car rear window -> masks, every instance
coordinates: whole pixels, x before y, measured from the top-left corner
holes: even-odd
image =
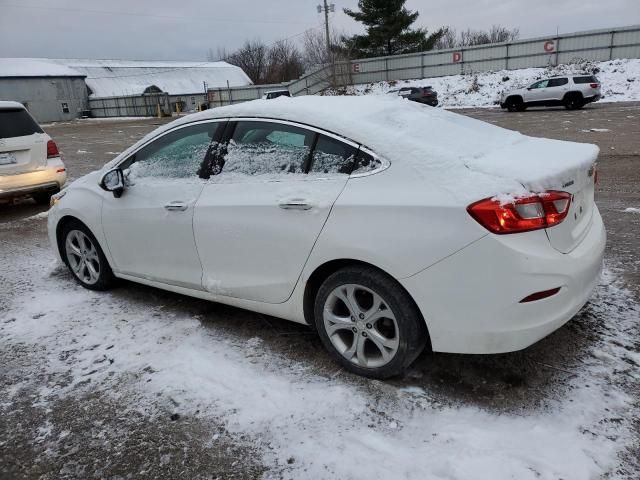
[[[43,133],[43,131],[37,123],[33,119],[26,110],[17,108],[15,109],[0,109],[0,138],[10,138],[30,135],[36,133]]]
[[[579,84],[595,83],[599,83],[596,77],[594,76],[581,76],[579,77],[573,77],[573,79],[574,83]]]

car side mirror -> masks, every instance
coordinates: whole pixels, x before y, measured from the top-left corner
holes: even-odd
[[[105,173],[101,180],[99,185],[103,190],[112,192],[115,198],[120,198],[124,190],[125,185],[123,172],[120,168],[116,168]]]

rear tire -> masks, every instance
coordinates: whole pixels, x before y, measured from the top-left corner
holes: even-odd
[[[568,94],[564,100],[564,105],[567,110],[575,110],[583,108],[584,104],[585,104],[583,98],[580,94]]]
[[[48,191],[44,192],[40,192],[32,194],[32,197],[37,204],[42,205],[47,205],[47,207],[50,203],[51,197],[55,192],[51,191]]]
[[[342,269],[329,276],[320,286],[314,302],[314,317],[315,325],[324,346],[333,358],[346,369],[359,375],[383,380],[401,374],[417,357],[428,343],[427,329],[421,314],[413,300],[397,281],[374,268],[355,266]]]
[[[102,291],[110,289],[115,285],[116,279],[96,238],[86,226],[78,221],[73,221],[64,225],[62,232],[60,250],[65,263],[78,283],[88,289]]]

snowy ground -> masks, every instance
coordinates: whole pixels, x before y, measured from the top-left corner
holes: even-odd
[[[524,132],[597,142],[602,150],[598,199],[609,233],[607,267],[591,302],[567,326],[523,352],[499,356],[422,355],[404,378],[386,382],[370,381],[345,373],[328,360],[314,334],[302,326],[129,283],[107,294],[85,291],[53,260],[45,238],[46,216],[18,204],[30,216],[1,217],[10,210],[0,209],[0,478],[120,478],[461,479],[637,479],[640,471],[638,434],[640,427],[640,353],[638,267],[639,188],[637,131],[625,124],[628,116],[638,116],[638,107],[596,106],[582,112],[544,111],[500,115],[491,109],[471,113],[493,123],[506,122]],[[66,125],[49,131],[68,154],[68,165],[74,176],[117,151],[154,125],[141,122],[134,125]],[[606,124],[608,131],[591,131]]]
[[[584,62],[556,67],[542,68],[531,68],[515,70],[504,70],[493,72],[480,72],[476,74],[456,75],[415,80],[366,84],[349,87],[348,94],[383,94],[392,89],[408,86],[432,86],[437,93],[441,107],[487,107],[496,106],[503,92],[526,86],[536,80],[550,76],[574,73],[594,73],[601,82],[602,86],[603,102],[640,101],[640,59],[626,59],[603,62]]]

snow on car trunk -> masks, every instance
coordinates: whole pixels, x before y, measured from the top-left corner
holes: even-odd
[[[495,175],[502,174],[510,178],[514,178],[528,190],[534,192],[542,192],[552,190],[568,192],[572,195],[569,211],[563,222],[546,230],[552,246],[563,253],[568,253],[576,247],[588,232],[595,206],[594,198],[595,182],[595,163],[600,149],[594,145],[525,137],[521,141],[492,152],[487,155],[468,162],[469,168]]]

